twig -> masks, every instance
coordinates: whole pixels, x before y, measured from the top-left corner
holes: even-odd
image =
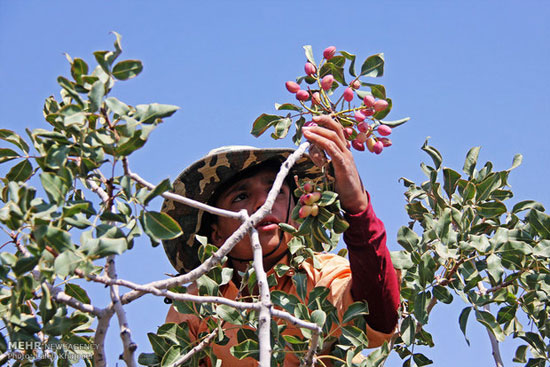
[[[212,340],[217,336],[218,330],[216,329],[211,332],[206,338],[175,362],[173,364],[174,367],[177,367],[183,364],[189,360],[193,355],[202,350],[211,343]]]
[[[119,294],[118,285],[114,284],[110,286],[110,294],[112,301],[112,306],[117,315],[118,321],[119,321],[120,333],[124,348],[123,357],[128,367],[137,367],[135,356],[135,352],[137,348],[137,344],[132,341],[131,334],[126,315],[121,303]],[[114,255],[107,256],[107,274],[110,279],[115,279],[117,278]]]
[[[503,363],[502,358],[500,352],[499,344],[497,339],[493,332],[488,329],[487,328],[487,332],[490,340],[493,358],[494,358],[496,367],[503,367]],[[480,295],[484,295],[489,291],[485,287],[481,281],[477,284]],[[490,305],[486,304],[483,308],[485,311],[490,312]]]
[[[86,304],[79,301],[73,297],[70,296],[57,287],[54,287],[47,283],[48,288],[49,288],[51,293],[51,297],[56,301],[70,306],[73,308],[93,315],[99,317],[103,315],[105,311],[104,309],[98,308],[90,304]]]
[[[90,189],[98,195],[104,203],[108,203],[110,199],[108,194],[99,186],[92,180],[90,179],[86,179],[86,183],[90,186]]]

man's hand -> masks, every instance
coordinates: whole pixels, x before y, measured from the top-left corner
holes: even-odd
[[[365,210],[368,205],[368,198],[361,182],[360,177],[347,141],[345,138],[343,128],[341,124],[335,121],[328,115],[314,116],[312,120],[320,126],[302,127],[303,134],[311,143],[316,145],[321,148],[324,152],[330,156],[334,168],[335,178],[335,189],[338,194],[342,208],[349,214],[356,214]]]

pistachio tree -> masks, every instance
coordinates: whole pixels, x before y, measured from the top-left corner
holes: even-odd
[[[111,320],[116,316],[123,345],[122,358],[127,366],[194,366],[207,357],[214,366],[222,365],[212,351],[212,344],[227,344],[226,328],[239,327],[237,344],[230,350],[236,358],[255,357],[261,366],[280,365],[292,353],[304,365],[380,366],[392,352],[397,352],[407,366],[431,364],[428,357],[414,351],[414,345],[435,345],[426,328],[432,308],[450,303],[457,295],[466,305],[456,320],[466,338],[466,324],[475,320],[487,327],[497,365],[502,364],[497,344],[508,337],[523,339],[514,360],[527,366],[544,366],[548,360],[547,310],[549,286],[550,218],[536,201],[522,201],[509,209],[503,202],[513,196],[507,181],[510,170],[494,172],[491,162],[476,170],[478,147],[469,151],[462,174],[443,166],[441,154],[426,143],[423,148],[433,160],[433,166],[421,165],[429,180],[419,184],[403,178],[410,222],[399,230],[397,241],[404,248],[391,256],[401,274],[402,318],[392,340],[363,358],[359,358],[368,343],[364,330],[368,304],[355,302],[340,320],[323,287],[308,290],[299,265],[319,250],[333,251],[347,225],[341,214],[337,196],[332,190],[330,170],[320,153],[302,139],[301,130],[308,115],[330,114],[345,126],[351,146],[378,154],[391,145],[387,135],[406,120],[384,121],[392,106],[384,87],[364,79],[383,75],[383,54],[367,57],[357,74],[354,54],[328,47],[317,65],[310,47],[306,47],[306,75],[286,84],[299,102],[276,105],[277,110],[288,110],[295,115],[262,115],[254,122],[252,133],[257,136],[274,127],[273,138],[285,138],[294,120],[296,152],[283,164],[265,203],[255,214],[229,212],[174,194],[168,178],[154,185],[131,170],[132,154],[145,145],[151,132],[179,107],[155,103],[131,106],[112,96],[115,83],[136,77],[144,68],[140,60],[121,60],[121,37],[115,33],[114,50],[93,52],[96,66],[90,67],[84,59],[67,57],[71,77],[59,77],[60,98],[48,97],[44,105],[45,128],[26,130],[26,136],[1,128],[0,162],[5,173],[1,188],[0,226],[6,239],[0,253],[0,316],[3,322],[0,337],[0,363],[16,366],[113,365],[104,351],[105,339]],[[159,196],[242,221],[241,227],[218,249],[203,238],[199,254],[203,264],[190,272],[141,285],[118,275],[115,262],[145,238],[153,246],[182,234],[178,222],[149,204]],[[315,183],[296,177],[298,204],[293,215],[301,227],[281,226],[295,236],[290,242],[291,264],[277,266],[269,277],[263,268],[259,240],[254,228],[269,211],[292,165],[308,149],[324,168],[325,176]],[[131,332],[139,320],[128,320],[124,306],[147,294],[158,296],[161,311],[163,298],[171,301],[178,312],[194,314],[207,322],[207,331],[192,339],[187,325],[168,323],[148,333],[151,346],[137,346]],[[233,277],[232,269],[224,266],[227,254],[244,235],[250,235],[256,260],[243,275],[243,286],[260,292],[245,300],[221,298],[219,289]],[[284,274],[290,274],[298,292],[294,295],[269,288]],[[100,304],[86,285],[103,284],[110,297],[108,304]],[[528,332],[523,330],[521,313],[532,323]],[[285,332],[292,324],[301,331],[298,335]],[[344,65],[349,61],[350,80],[344,78]],[[192,282],[197,286],[197,293],[187,291]],[[522,160],[516,157],[512,169]],[[361,103],[351,105],[356,96]]]

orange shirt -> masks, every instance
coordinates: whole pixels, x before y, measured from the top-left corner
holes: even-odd
[[[327,253],[317,253],[316,257],[320,265],[318,269],[314,268],[310,259],[302,263],[301,268],[307,273],[307,295],[316,287],[322,286],[330,289],[327,299],[336,308],[340,321],[348,308],[354,301],[351,295],[351,272],[348,260],[338,255]],[[237,344],[237,333],[239,326],[229,325],[225,323],[224,327],[226,335],[230,341],[224,346],[212,344],[213,352],[217,358],[222,360],[224,366],[232,366],[247,367],[257,366],[257,361],[250,357],[240,360],[231,355],[230,348]],[[186,322],[189,326],[191,337],[195,338],[202,332],[208,332],[206,322],[191,314],[180,314],[171,306],[165,322],[173,322],[177,323]],[[278,284],[270,290],[279,290],[297,296],[296,286],[292,281],[292,273],[289,272],[281,277],[277,277]],[[371,348],[378,347],[385,341],[390,339],[393,333],[386,334],[372,329],[367,324],[366,334]],[[238,289],[231,280],[227,285],[221,288],[222,296],[229,299],[235,299],[238,295]],[[299,359],[294,355],[288,352],[284,365],[290,367],[299,366]],[[289,324],[284,333],[288,335],[300,335],[299,329]],[[341,331],[335,330],[334,335],[339,336]],[[288,263],[288,256],[281,261]],[[268,274],[274,273],[271,269]]]

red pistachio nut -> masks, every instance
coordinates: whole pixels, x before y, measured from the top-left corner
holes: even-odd
[[[366,122],[362,122],[357,124],[357,127],[360,132],[367,132],[369,130],[369,126]]]
[[[376,112],[379,112],[385,110],[388,106],[388,102],[385,100],[379,100],[374,103],[374,108]]]
[[[312,121],[309,121],[305,122],[303,126],[306,127],[314,127],[318,126],[318,124]]]
[[[355,80],[350,84],[351,88],[358,90],[361,86],[361,82],[359,80]]]
[[[299,91],[300,89],[300,85],[295,82],[291,81],[287,81],[285,85],[286,85],[287,90],[292,93],[295,93]]]
[[[375,103],[375,98],[371,95],[367,95],[363,98],[363,102],[366,107],[369,108],[373,107]]]
[[[345,138],[349,140],[353,135],[354,131],[351,127],[348,127],[344,128],[344,134]]]
[[[309,93],[305,90],[298,90],[296,93],[296,99],[300,100],[301,101],[306,101],[309,97]]]
[[[315,203],[312,207],[310,215],[314,217],[316,217],[318,214],[319,210],[319,206],[316,204]]]
[[[308,62],[307,61],[304,67],[305,73],[309,76],[311,76],[315,74],[316,72],[316,67],[312,63]]]
[[[353,147],[355,149],[359,151],[364,151],[365,149],[364,143],[361,142],[356,139],[352,141],[351,144]]]
[[[361,111],[364,115],[368,117],[374,115],[375,112],[373,108],[369,108],[365,109],[362,109]]]
[[[311,99],[313,104],[315,105],[319,105],[321,104],[321,100],[320,93],[318,92],[314,92],[312,95],[312,99]]]
[[[362,143],[365,143],[367,140],[367,134],[364,132],[359,132],[361,133],[357,134],[356,140],[357,140]]]
[[[391,134],[392,133],[392,129],[388,126],[384,125],[379,125],[377,129],[378,133],[383,136],[387,136]]]
[[[381,153],[384,147],[382,142],[381,141],[377,141],[372,148],[374,153],[379,154]]]
[[[303,190],[307,193],[311,193],[313,191],[314,187],[312,183],[310,182],[308,182],[303,185]]]
[[[303,200],[306,205],[311,205],[316,202],[321,198],[321,192],[317,191],[303,195],[305,196],[304,200]]]
[[[366,142],[367,149],[371,152],[373,152],[373,148],[376,142],[374,138],[370,137],[372,138],[368,138]]]
[[[382,142],[382,143],[384,147],[388,147],[392,145],[392,141],[388,138],[383,137],[385,138],[380,138],[379,141]]]
[[[334,46],[328,46],[323,52],[323,57],[327,60],[329,60],[333,58],[335,54],[336,50],[336,47]]]
[[[343,94],[344,99],[348,102],[352,101],[354,96],[354,94],[353,89],[348,87],[349,88],[346,88]]]
[[[329,74],[324,77],[323,78],[321,81],[321,86],[324,91],[331,89],[332,85],[333,85],[334,79],[333,75]]]
[[[312,209],[312,207],[308,205],[304,205],[299,209],[299,213],[298,214],[300,218],[304,218],[308,217],[311,213]]]

